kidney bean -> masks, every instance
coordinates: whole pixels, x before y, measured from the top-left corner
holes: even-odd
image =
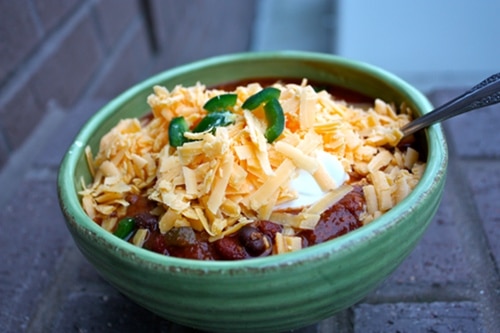
[[[180,246],[172,246],[168,247],[169,252],[171,256],[191,259],[206,260],[215,260],[214,253],[211,249],[211,245],[207,242],[198,241],[197,243],[192,245],[179,247]]]
[[[205,232],[199,232],[188,227],[174,228],[164,235],[160,233],[158,217],[150,213],[153,203],[148,200],[146,196],[136,195],[130,195],[126,198],[130,204],[127,210],[127,216],[133,217],[135,224],[134,228],[144,228],[150,231],[147,236],[143,247],[155,252],[176,257],[205,260],[238,260],[271,255],[276,234],[283,231],[283,226],[268,220],[260,220],[243,227],[237,232],[214,242],[210,242],[209,235]],[[365,202],[361,187],[355,185],[353,190],[337,203],[321,214],[321,218],[314,230],[301,230],[297,235],[301,237],[303,248],[324,242],[358,228],[362,225],[359,217],[362,212]]]
[[[257,228],[263,233],[271,239],[274,240],[275,236],[277,232],[282,232],[283,228],[282,225],[266,220],[259,220],[254,224],[256,228]]]
[[[228,260],[236,260],[245,259],[249,257],[249,256],[243,245],[239,241],[238,237],[230,236],[218,240],[214,242],[214,247],[223,259]]]
[[[143,246],[145,248],[151,251],[165,255],[169,255],[169,252],[166,246],[164,238],[159,232],[153,232],[155,233],[150,233],[145,242]]]
[[[272,242],[270,238],[258,229],[252,226],[244,226],[239,230],[238,234],[239,240],[245,249],[251,256],[255,257],[260,256],[267,255],[271,252],[272,248]]]
[[[134,218],[136,222],[137,227],[147,229],[152,232],[154,232],[158,230],[158,217],[148,212],[142,212],[135,215]]]
[[[130,194],[126,196],[126,201],[129,202],[129,207],[128,205],[126,215],[129,216],[134,216],[142,212],[148,212],[152,210],[155,206],[154,202],[148,199],[147,196],[134,194]]]

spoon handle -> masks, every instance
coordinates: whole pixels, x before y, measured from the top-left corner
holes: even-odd
[[[440,121],[443,121],[451,117],[473,110],[495,104],[500,102],[500,72],[489,77],[461,95],[430,112],[418,118],[402,127],[403,135],[406,136],[410,135],[421,129]]]

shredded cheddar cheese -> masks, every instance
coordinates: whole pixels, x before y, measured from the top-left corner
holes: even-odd
[[[363,188],[366,204],[363,222],[368,223],[404,199],[417,183],[425,167],[415,150],[409,148],[404,153],[397,148],[387,150],[387,146],[395,146],[402,137],[400,128],[410,120],[409,110],[403,106],[398,114],[393,106],[378,99],[367,109],[353,106],[335,99],[325,91],[316,92],[304,79],[302,84],[274,84],[281,91],[280,100],[286,120],[286,127],[278,139],[270,144],[264,137],[266,122],[261,106],[253,111],[244,110],[241,106],[246,99],[263,88],[255,83],[238,87],[234,92],[238,96],[236,105],[230,110],[236,117],[235,124],[202,133],[186,132],[187,142],[176,148],[169,146],[168,135],[169,122],[176,117],[183,116],[190,126],[195,126],[206,113],[202,106],[207,100],[225,92],[214,89],[210,90],[201,84],[190,87],[177,86],[171,91],[156,85],[148,99],[153,115],[152,120],[123,119],[103,137],[95,157],[87,146],[86,157],[94,180],[81,191],[83,208],[89,216],[110,231],[116,224],[116,216],[124,216],[128,205],[127,194],[145,195],[158,204],[159,228],[163,234],[175,227],[189,226],[198,231],[205,230],[214,241],[256,220],[268,219],[292,229],[314,229],[323,211],[338,201],[353,188],[350,184],[337,184],[319,161],[318,150],[336,156],[347,174]],[[297,191],[289,185],[301,170],[309,173],[324,192],[324,196],[314,204],[294,213],[274,209],[277,205],[297,198]],[[279,233],[274,250],[279,253],[300,249],[300,238]],[[148,232],[143,230],[134,237],[133,243],[141,247]]]

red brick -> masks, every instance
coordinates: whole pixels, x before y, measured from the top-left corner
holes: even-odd
[[[53,50],[51,54],[45,58],[43,62],[34,75],[32,79],[36,96],[44,107],[49,100],[55,100],[64,108],[73,105],[82,94],[99,66],[102,59],[102,54],[99,46],[99,42],[93,21],[89,11],[85,11],[78,16],[73,18],[76,22],[71,22],[71,29],[61,41],[52,41],[56,45],[51,45]]]
[[[4,104],[0,105],[0,127],[5,137],[6,143],[11,150],[15,150],[21,146],[25,140],[36,126],[44,114],[43,110],[40,110],[39,105],[37,104],[33,90],[31,86],[27,86],[17,90]]]
[[[136,19],[127,29],[125,38],[122,43],[116,45],[112,56],[107,59],[107,64],[104,69],[99,80],[92,89],[92,97],[100,99],[110,99],[115,97],[122,92],[151,74],[151,63],[152,55],[148,43],[145,27],[140,19]]]
[[[255,1],[248,0],[236,1],[197,0],[185,1],[167,0],[169,1],[152,0],[153,18],[155,25],[155,32],[159,42],[160,56],[157,70],[208,57],[222,54],[245,51],[249,49],[254,13]],[[210,19],[201,19],[200,15]]]
[[[67,18],[67,15],[76,7],[75,5],[80,2],[77,0],[33,0],[35,8],[41,23],[46,33],[55,27]]]
[[[134,0],[99,0],[95,7],[96,12],[100,28],[107,48],[113,47],[123,35],[128,25],[136,18],[141,15],[137,5],[138,1]]]
[[[21,0],[17,1],[0,1],[0,14],[1,12],[0,27],[0,83],[2,83],[27,57],[34,49],[40,40],[41,32],[37,27],[33,15],[30,14],[30,1],[26,0]]]
[[[485,332],[484,328],[482,324],[478,319],[479,313],[478,308],[478,304],[466,301],[462,302],[410,303],[380,304],[363,304],[359,305],[354,308],[354,332],[372,333],[373,332]]]

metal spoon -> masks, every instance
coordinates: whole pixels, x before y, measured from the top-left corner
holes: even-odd
[[[495,104],[500,102],[500,73],[497,73],[484,80],[463,94],[444,104],[430,112],[410,122],[401,128],[404,137],[412,134],[435,123],[440,122],[463,113]]]

